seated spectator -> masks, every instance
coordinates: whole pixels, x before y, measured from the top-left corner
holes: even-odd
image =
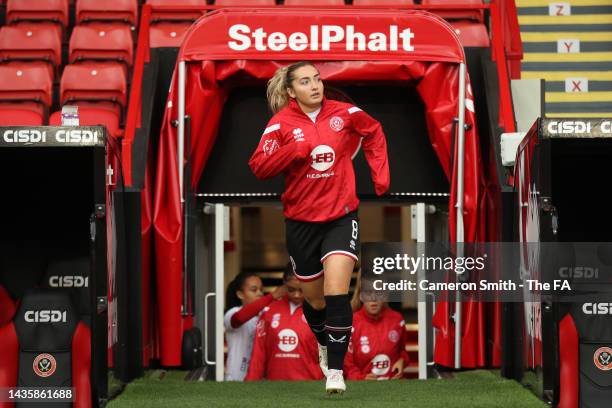
[[[303,314],[302,304],[304,299],[299,281],[295,278],[290,263],[285,271],[283,279],[287,289],[287,296],[270,304],[257,323],[256,334],[248,373],[245,380],[252,381],[265,379],[270,380],[317,380],[323,377],[318,360],[318,349],[317,342],[308,325]]]
[[[263,296],[262,281],[256,274],[242,272],[228,285],[226,296],[227,310],[224,317],[224,323],[228,348],[228,352],[225,376],[225,381],[242,381],[246,375],[248,368],[253,346],[253,342],[258,316],[273,300],[282,298],[286,293],[286,287],[282,284],[273,293]]]
[[[405,350],[406,334],[403,317],[397,312],[389,308],[376,292],[362,291],[360,298],[363,303],[353,315],[353,332],[344,364],[344,371],[348,380],[378,380],[402,378],[404,368],[407,364],[409,359]]]

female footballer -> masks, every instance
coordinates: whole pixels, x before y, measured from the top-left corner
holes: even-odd
[[[409,357],[405,350],[407,337],[403,318],[400,313],[389,308],[386,302],[386,297],[374,291],[362,291],[363,285],[359,285],[356,290],[354,296],[355,303],[359,303],[353,317],[354,331],[345,361],[344,367],[346,376],[349,380],[370,380],[395,379],[403,377],[403,370],[409,361]]]
[[[273,293],[263,296],[262,281],[255,273],[240,272],[228,286],[226,296],[227,308],[224,317],[224,323],[228,348],[225,377],[225,381],[243,381],[247,373],[251,357],[257,320],[261,312],[274,300],[281,299],[287,292],[285,285],[281,285]]]
[[[284,172],[286,189],[281,198],[284,206],[287,246],[295,275],[300,280],[305,299],[303,308],[305,317],[319,344],[319,358],[322,371],[327,378],[326,389],[328,393],[342,393],[346,390],[342,368],[352,329],[352,312],[348,294],[351,275],[360,250],[359,227],[357,212],[359,201],[356,196],[355,177],[352,161],[360,142],[370,168],[376,194],[381,195],[387,191],[390,181],[386,142],[380,123],[354,105],[324,98],[324,87],[319,71],[312,63],[303,61],[278,69],[268,83],[267,94],[269,105],[275,114],[266,126],[259,144],[248,163],[257,179],[267,179]]]
[[[310,329],[303,313],[303,292],[300,287],[300,283],[294,274],[292,266],[288,265],[283,274],[283,284],[286,288],[287,295],[271,303],[262,314],[257,323],[252,355],[245,381],[271,380],[294,381],[319,380],[323,377],[318,363],[317,341]]]

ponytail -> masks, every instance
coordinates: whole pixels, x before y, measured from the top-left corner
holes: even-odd
[[[301,61],[290,65],[278,68],[271,79],[268,81],[267,88],[267,98],[269,106],[273,113],[276,113],[288,105],[290,97],[287,91],[293,79],[293,73],[298,69],[304,66],[313,66],[315,65],[308,61]]]
[[[296,278],[293,268],[293,264],[290,262],[288,262],[285,267],[285,268],[283,272],[283,283],[287,283],[291,280]]]
[[[273,113],[276,113],[288,104],[289,100],[289,96],[287,90],[288,85],[287,76],[289,67],[287,65],[276,70],[274,76],[268,81],[267,88],[267,98],[269,106]]]
[[[226,311],[234,307],[242,305],[242,300],[237,296],[237,291],[242,290],[244,284],[247,279],[253,276],[258,276],[257,274],[250,272],[241,272],[230,282],[227,288],[226,293]]]

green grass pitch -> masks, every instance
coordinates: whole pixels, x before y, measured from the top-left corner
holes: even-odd
[[[175,407],[179,408],[212,407],[285,407],[289,408],[306,407],[322,408],[327,407],[358,407],[461,408],[542,408],[547,406],[526,389],[514,381],[504,379],[490,371],[479,370],[457,373],[453,379],[419,381],[415,380],[404,380],[369,382],[348,382],[346,394],[329,396],[324,393],[324,382],[267,382],[245,383],[183,382],[185,372],[168,372],[161,380],[151,377],[136,380],[128,385],[122,394],[106,406],[110,408],[136,408]]]

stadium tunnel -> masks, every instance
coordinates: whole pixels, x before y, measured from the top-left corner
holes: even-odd
[[[287,25],[288,17],[301,16],[296,9],[268,15],[263,10],[250,17],[238,10],[210,13],[188,31],[180,53],[176,48],[152,48],[146,50],[140,91],[138,121],[129,121],[123,148],[123,161],[129,193],[133,195],[131,211],[143,220],[139,240],[142,246],[142,286],[133,288],[143,294],[143,344],[136,333],[128,344],[135,351],[144,349],[144,365],[154,359],[168,367],[187,363],[182,348],[187,337],[199,348],[201,341],[197,328],[203,325],[203,291],[217,293],[216,308],[222,307],[223,285],[213,281],[204,282],[202,268],[214,258],[206,255],[211,232],[202,210],[210,203],[208,212],[214,212],[215,205],[250,206],[278,206],[282,180],[258,182],[250,172],[247,163],[269,116],[264,96],[264,83],[284,60],[313,59],[327,84],[354,101],[382,123],[388,137],[392,182],[390,194],[381,199],[374,198],[365,159],[359,154],[355,159],[358,195],[367,204],[401,206],[417,202],[431,202],[448,207],[450,221],[445,224],[455,240],[454,194],[453,179],[456,169],[453,119],[457,117],[458,60],[467,62],[476,116],[467,111],[466,152],[466,190],[472,189],[465,208],[466,240],[486,239],[499,232],[495,215],[486,229],[479,221],[488,217],[485,201],[496,201],[495,197],[484,197],[481,170],[483,166],[493,170],[490,184],[495,185],[502,172],[495,150],[503,114],[497,105],[500,94],[499,67],[491,58],[491,47],[458,48],[457,38],[444,21],[425,12],[386,13],[378,22],[373,15],[359,20],[376,25],[406,18],[415,33],[419,33],[419,18],[442,30],[439,37],[423,26],[419,39],[435,39],[435,44],[427,44],[428,51],[438,50],[440,61],[435,64],[435,53],[410,60],[414,55],[389,55],[379,60],[370,53],[312,53],[308,56],[286,53],[279,56],[227,53],[219,33],[228,32],[226,26],[240,17],[258,24]],[[173,72],[177,61],[188,60],[186,67],[187,96],[185,130],[186,160],[184,181],[184,213],[176,158],[178,69]],[[485,366],[486,360],[498,362],[499,334],[493,333],[488,341],[474,328],[465,328],[463,363],[465,367]],[[443,365],[453,366],[452,325],[448,326],[451,310],[447,306],[437,319],[446,329],[440,331],[438,358]],[[481,305],[469,304],[463,310],[463,316],[478,316],[468,322],[482,321],[486,312]],[[353,21],[349,13],[335,11],[333,17]],[[153,324],[164,328],[156,344]],[[329,17],[324,14],[316,20],[319,24]],[[488,346],[493,357],[484,356]]]
[[[510,304],[504,319],[508,329],[507,344],[504,351],[510,376],[532,388],[540,397],[560,408],[608,406],[612,393],[612,385],[607,374],[610,368],[609,345],[612,340],[611,318],[606,309],[597,311],[597,305],[609,305],[612,289],[610,232],[612,228],[612,217],[608,211],[599,211],[594,205],[595,193],[601,189],[600,175],[607,172],[606,164],[612,157],[612,140],[610,136],[610,121],[603,119],[538,119],[523,140],[517,153],[515,169],[515,227],[516,241],[522,243],[542,243],[538,262],[529,263],[527,276],[541,277],[549,282],[555,279],[569,279],[573,292],[546,297],[535,297],[530,293],[525,294],[525,302]],[[577,269],[591,267],[594,274],[561,274],[561,268]]]
[[[197,273],[193,283],[194,290],[196,326],[204,328],[204,316],[212,305],[197,301],[206,298],[205,293],[214,292],[215,260],[214,242],[217,231],[214,222],[215,210],[228,206],[232,216],[231,222],[241,222],[244,232],[236,239],[229,235],[231,245],[241,248],[240,262],[242,271],[269,272],[261,274],[265,282],[276,283],[271,278],[279,275],[270,272],[282,271],[288,259],[282,231],[275,233],[279,228],[269,224],[284,224],[279,207],[283,186],[282,177],[258,182],[246,164],[269,116],[264,86],[235,87],[225,103],[219,129],[219,136],[211,152],[195,192],[193,232],[195,237],[193,251]],[[409,207],[412,203],[423,202],[436,205],[438,211],[447,211],[450,187],[429,141],[424,115],[424,107],[414,88],[408,84],[383,84],[341,87],[329,92],[328,97],[351,101],[381,121],[387,138],[391,172],[394,176],[388,197],[380,199],[375,195],[370,177],[370,171],[362,152],[354,157],[358,195],[362,203],[360,211],[362,240],[368,241],[368,223],[381,221],[376,211],[367,211],[375,207],[390,212],[400,210],[396,220],[410,217]],[[429,233],[442,237],[448,229],[448,218],[430,216],[428,228]],[[237,229],[231,229],[218,237],[225,236]],[[255,233],[258,228],[265,230],[259,234]],[[401,239],[401,233],[397,233],[396,240]],[[334,85],[327,81],[328,88]],[[230,281],[226,278],[223,287]],[[238,213],[231,210],[241,208]],[[210,315],[207,321],[214,321]]]
[[[2,331],[0,337],[0,387],[61,387],[72,383],[77,393],[74,407],[96,406],[107,398],[107,330],[108,318],[106,305],[107,287],[107,210],[105,129],[101,127],[81,127],[78,132],[96,134],[97,140],[91,143],[58,142],[61,131],[64,141],[67,129],[58,127],[0,127],[0,173],[4,190],[11,197],[0,201],[1,226],[0,237],[0,299]],[[32,368],[32,359],[42,353],[51,354],[51,371],[48,376]],[[37,318],[36,313],[60,312],[62,318],[53,315]]]

